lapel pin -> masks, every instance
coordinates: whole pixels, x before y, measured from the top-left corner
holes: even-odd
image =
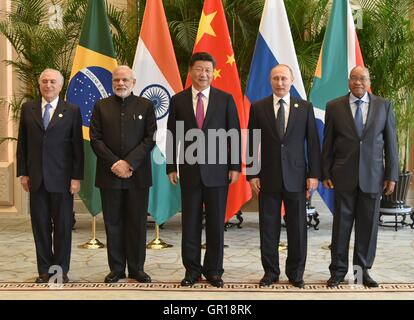
[[[63,114],[61,113],[57,116],[60,118],[64,117],[63,116]]]
[[[299,106],[296,102],[294,105],[295,108],[298,108]]]
[[[141,120],[143,118],[142,115],[140,115],[137,117]]]

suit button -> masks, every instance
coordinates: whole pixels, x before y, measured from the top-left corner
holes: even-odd
[[[121,116],[124,116],[124,113],[121,113]]]
[[[284,144],[281,144],[281,147],[284,147]]]
[[[360,142],[361,146],[363,143],[361,140]]]

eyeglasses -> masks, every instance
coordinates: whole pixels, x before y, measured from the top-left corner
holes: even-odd
[[[363,77],[351,76],[350,79],[350,81],[355,82],[360,81],[361,83],[365,83],[369,81],[371,79],[368,77]]]

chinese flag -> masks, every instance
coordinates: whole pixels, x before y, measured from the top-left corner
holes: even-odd
[[[243,100],[240,82],[233,50],[226,20],[221,0],[205,0],[199,24],[196,40],[194,47],[193,52],[208,52],[216,59],[216,68],[214,71],[214,78],[212,85],[217,88],[232,94],[237,107],[240,124],[242,131],[247,128],[247,121],[243,107]],[[250,187],[244,174],[241,174],[238,181],[230,186],[229,189],[226,212],[226,222],[231,219],[252,196]],[[242,158],[245,159],[246,136],[242,134]],[[186,87],[191,86],[191,80],[189,76],[187,78]],[[243,168],[245,168],[245,161],[243,161]]]

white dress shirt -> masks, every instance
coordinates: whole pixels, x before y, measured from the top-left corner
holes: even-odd
[[[361,100],[364,102],[360,105],[362,113],[363,122],[364,126],[366,123],[369,107],[369,96],[367,92],[366,92],[364,96],[362,98],[358,98],[356,97],[351,93],[350,92],[349,101],[353,118],[355,118],[355,114],[356,112],[357,106],[354,101]]]
[[[282,97],[278,97],[277,95],[273,94],[273,103],[275,115],[275,118],[277,118],[278,111],[280,106],[279,102],[282,98],[284,102],[283,107],[284,105],[285,117],[285,124],[284,128],[286,132],[286,130],[288,122],[290,107],[290,94],[289,92],[286,96]]]
[[[210,86],[209,87],[205,89],[202,91],[203,97],[202,96],[204,111],[204,115],[205,117],[208,105],[209,100]],[[200,91],[199,91],[192,86],[192,97],[194,114],[196,115],[196,112],[198,97],[197,95]]]

